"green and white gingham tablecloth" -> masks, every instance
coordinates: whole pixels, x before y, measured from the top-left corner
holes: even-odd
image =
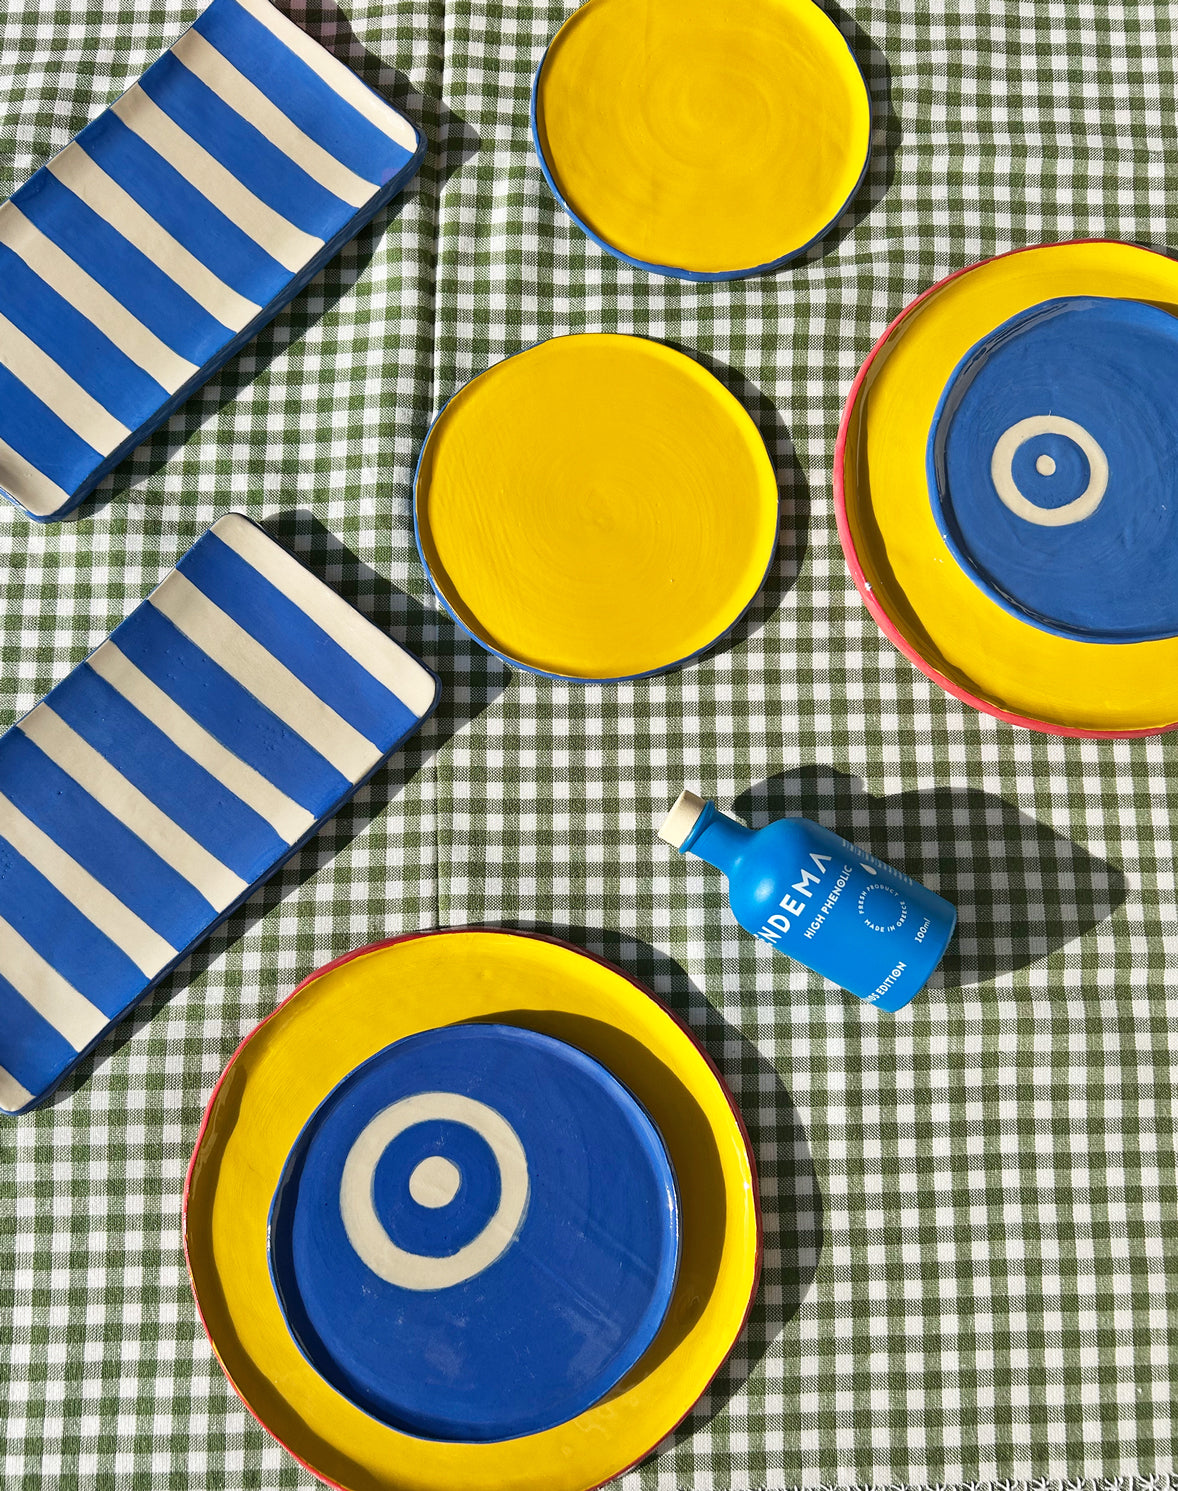
[[[417,183],[62,526],[0,512],[0,725],[13,721],[87,653],[220,513],[246,511],[441,673],[445,694],[434,720],[315,840],[104,1042],[44,1110],[0,1126],[0,1460],[4,1487],[233,1488],[315,1484],[248,1416],[225,1383],[198,1324],[182,1266],[179,1217],[183,1173],[212,1084],[241,1038],[298,980],[331,956],[404,930],[479,923],[543,928],[608,957],[645,981],[691,1021],[736,1093],[757,1151],[767,1232],[763,1282],[747,1331],[690,1420],[622,1484],[632,1489],[902,1486],[1170,1488],[1178,1483],[1178,1247],[1174,1106],[1178,737],[1108,744],[1047,739],[982,718],[937,691],[883,640],[855,597],[837,542],[829,482],[838,414],[855,370],[890,317],[934,280],[985,255],[1035,241],[1105,235],[1178,249],[1175,9],[1161,0],[867,0],[828,6],[861,61],[875,102],[876,143],[870,174],[843,223],[796,267],[734,285],[688,285],[625,268],[588,243],[556,207],[532,154],[526,117],[533,68],[571,5],[533,0],[348,0],[294,16],[428,131],[432,147]],[[412,542],[409,496],[415,454],[438,405],[474,372],[553,333],[634,331],[692,351],[747,404],[774,455],[784,496],[780,552],[762,594],[727,646],[678,674],[614,688],[571,687],[510,672],[460,636],[432,600]],[[740,933],[724,907],[721,877],[655,842],[656,822],[684,783],[736,805],[751,823],[798,812],[827,823],[942,891],[961,908],[960,932],[943,974],[906,1013],[881,1016]],[[144,69],[197,14],[196,0],[113,0],[84,8],[9,0],[0,18],[0,196],[16,187]]]

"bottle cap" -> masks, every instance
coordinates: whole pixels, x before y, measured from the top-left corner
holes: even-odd
[[[706,800],[688,790],[683,790],[658,831],[659,838],[678,849],[681,848],[691,832],[707,804]]]

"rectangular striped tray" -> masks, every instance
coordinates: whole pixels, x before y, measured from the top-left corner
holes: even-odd
[[[56,520],[74,508],[120,460],[268,321],[411,178],[421,161],[425,140],[413,126],[266,0],[213,0],[189,31],[123,95],[0,207],[0,490],[36,521]]]
[[[0,739],[0,1112],[18,1112],[38,1103],[116,1020],[317,829],[433,710],[439,685],[432,673],[241,515],[221,518],[97,650]]]

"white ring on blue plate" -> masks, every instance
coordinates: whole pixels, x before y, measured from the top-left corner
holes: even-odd
[[[991,477],[1000,500],[1015,515],[1036,525],[1047,527],[1062,527],[1082,521],[1094,513],[1105,495],[1109,474],[1108,461],[1103,449],[1091,434],[1075,421],[1052,415],[1037,415],[1018,421],[1004,432],[995,446],[991,463]],[[1013,475],[1014,454],[1030,439],[1043,434],[1057,434],[1072,440],[1083,452],[1089,464],[1090,479],[1085,491],[1070,503],[1054,508],[1043,508],[1031,502],[1018,488]],[[1049,471],[1037,463],[1041,475],[1054,475],[1054,461]]]
[[[515,1131],[502,1115],[486,1104],[461,1094],[437,1091],[417,1094],[401,1100],[382,1110],[366,1125],[350,1149],[343,1169],[339,1197],[341,1218],[351,1246],[367,1267],[388,1283],[409,1290],[434,1291],[458,1285],[484,1271],[504,1253],[517,1234],[527,1208],[530,1186],[526,1154]],[[472,1128],[490,1146],[499,1169],[501,1190],[498,1207],[482,1231],[456,1253],[440,1257],[412,1253],[395,1245],[379,1218],[374,1205],[374,1181],[377,1165],[392,1140],[416,1123],[449,1120]]]

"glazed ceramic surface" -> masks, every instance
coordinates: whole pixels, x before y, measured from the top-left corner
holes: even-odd
[[[532,120],[534,140],[548,183],[571,217],[600,247],[639,267],[690,280],[730,279],[775,268],[821,237],[843,212],[866,170],[871,130],[871,104],[858,66],[837,27],[811,0],[737,0],[719,7],[710,0],[683,0],[670,6],[645,0],[589,0],[562,26],[547,51],[533,83]]]
[[[185,1203],[185,1249],[197,1302],[218,1358],[242,1398],[264,1426],[320,1477],[341,1487],[397,1491],[585,1491],[617,1474],[651,1450],[690,1409],[733,1345],[755,1290],[759,1255],[759,1222],[752,1160],[740,1121],[715,1070],[687,1029],[627,976],[574,949],[533,935],[459,929],[405,938],[352,954],[315,974],[245,1041],[213,1094],[191,1165]],[[570,1044],[603,1066],[641,1105],[661,1136],[678,1184],[681,1233],[679,1274],[662,1327],[648,1349],[608,1396],[559,1426],[511,1440],[468,1444],[412,1437],[360,1409],[305,1358],[291,1336],[268,1271],[268,1217],[291,1151],[318,1108],[362,1063],[404,1037],[471,1020],[530,1029]],[[529,1312],[537,1301],[521,1295],[517,1308]]]
[[[347,1397],[392,1427],[435,1439],[489,1441],[533,1433],[565,1422],[591,1406],[629,1370],[652,1342],[672,1297],[679,1253],[678,1205],[673,1173],[659,1134],[640,1106],[600,1064],[563,1042],[517,1027],[475,1024],[408,1036],[365,1062],[331,1093],[299,1137],[283,1172],[270,1217],[271,1270],[288,1325],[310,1363]]]
[[[92,1044],[333,812],[434,707],[435,677],[242,516],[222,518],[96,652],[0,739],[0,1111],[17,1112],[41,1100]]]
[[[1125,244],[1095,242],[1052,245],[1022,251],[963,270],[915,301],[886,332],[855,380],[843,417],[834,463],[836,504],[845,554],[864,600],[887,635],[932,679],[966,702],[1008,721],[1056,733],[1103,736],[1153,733],[1178,723],[1178,639],[1110,642],[1057,634],[981,583],[946,543],[930,501],[927,462],[930,435],[942,396],[960,362],[999,328],[1050,300],[1094,297],[1139,302],[1161,313],[1178,309],[1178,265],[1161,255]],[[1079,501],[1091,480],[1096,444],[1109,460],[1109,486],[1094,516],[1106,506],[1115,519],[1113,469],[1130,422],[1113,428],[1096,411],[1068,415],[1062,404],[1045,412],[1072,418],[1077,428],[1048,431],[1050,446],[1021,441],[1020,420],[1043,416],[1043,406],[1021,403],[1016,378],[1014,402],[994,405],[993,445],[984,462],[991,464],[1001,438],[1011,445],[1011,475],[1045,511],[1054,501],[1034,485],[1049,480],[1035,465],[1043,454],[1055,461],[1063,497]],[[1047,526],[1026,521],[1007,508],[1016,527],[1021,520],[1027,547],[1053,542]],[[1147,335],[1156,355],[1160,322],[1145,313],[1134,319],[1136,335]],[[1107,389],[1109,410],[1124,397],[1128,385],[1122,380]],[[1126,522],[1124,535],[1148,531],[1144,514]],[[1051,608],[1066,605],[1066,584],[1056,586]],[[1166,599],[1146,596],[1141,604],[1154,612]],[[1085,387],[1088,373],[1078,364],[1074,383]],[[1083,608],[1090,604],[1079,586],[1074,600]],[[1095,442],[1086,454],[1078,429]],[[1121,364],[1124,379],[1141,380]],[[1146,418],[1139,407],[1126,420]],[[1084,418],[1100,428],[1088,433]]]
[[[77,505],[110,469],[289,300],[406,182],[420,163],[424,141],[415,129],[267,0],[214,0],[190,29],[139,81],[0,207],[0,489],[35,520],[57,519]]]
[[[493,366],[456,393],[435,421],[420,455],[415,487],[415,520],[420,551],[435,589],[452,614],[477,640],[508,662],[548,675],[598,681],[643,675],[674,666],[708,648],[740,618],[763,580],[776,544],[778,493],[774,469],[752,418],[716,378],[682,353],[641,338],[610,333],[557,337]]]
[[[1171,391],[1178,385],[1178,318],[1153,306],[1130,301],[1079,297],[1053,300],[1011,319],[969,352],[952,375],[934,419],[928,451],[930,492],[941,533],[961,564],[997,601],[1038,626],[1083,640],[1113,642],[1154,640],[1178,635],[1178,424]]]

